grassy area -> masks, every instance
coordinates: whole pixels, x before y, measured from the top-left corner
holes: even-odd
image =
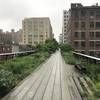
[[[62,52],[62,56],[63,56],[66,63],[73,65],[81,63],[80,61],[75,58],[72,52],[72,51],[68,52]]]
[[[88,81],[89,86],[91,89],[93,91],[95,100],[100,100],[100,64],[91,64],[87,63],[89,64],[85,64],[87,71],[86,77],[88,77],[93,81]]]
[[[66,63],[73,65],[82,63],[85,67],[86,65],[86,73],[84,75],[86,76],[83,76],[87,78],[88,77],[91,79],[88,81],[86,80],[91,90],[93,91],[94,97],[92,97],[87,95],[88,100],[100,100],[100,64],[92,64],[84,62],[81,62],[81,60],[76,59],[71,51],[69,52],[62,52],[62,56],[63,56]],[[93,81],[90,81],[91,80]]]
[[[88,85],[93,92],[93,93],[95,95],[91,96],[86,93],[87,99],[90,100],[100,100],[100,64],[95,64],[87,63],[85,59],[79,59],[75,58],[75,57],[72,52],[73,51],[73,47],[72,49],[71,45],[67,44],[62,44],[60,45],[62,56],[63,56],[66,63],[74,65],[77,64],[83,64],[86,68],[86,74],[85,72],[83,76],[84,78],[88,84]]]
[[[37,67],[49,57],[51,55],[47,52],[39,52],[32,54],[28,56],[23,57],[19,57],[5,61],[1,61],[0,64],[0,96],[3,96],[7,93],[13,88],[22,80],[27,76]]]

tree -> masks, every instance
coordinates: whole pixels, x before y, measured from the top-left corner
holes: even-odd
[[[36,50],[39,51],[49,52],[50,54],[56,52],[54,51],[58,50],[59,46],[56,40],[54,39],[49,39],[47,40],[46,40],[44,44],[39,44],[36,46]]]
[[[61,51],[65,52],[69,52],[74,50],[71,46],[70,44],[66,43],[65,44],[61,44],[60,47]]]

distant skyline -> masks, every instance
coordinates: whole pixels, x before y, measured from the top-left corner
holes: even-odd
[[[3,29],[5,31],[11,31],[9,30],[13,29],[17,30],[22,27],[22,21],[24,18],[37,17],[50,17],[51,22],[53,30],[54,35],[57,40],[60,38],[58,37],[61,32],[62,34],[62,21],[63,11],[64,9],[67,10],[70,8],[70,4],[73,3],[81,3],[85,6],[89,6],[93,5],[97,3],[100,5],[100,1],[98,0],[0,0],[0,29]]]

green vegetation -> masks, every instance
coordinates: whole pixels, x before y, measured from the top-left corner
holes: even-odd
[[[88,76],[95,82],[100,82],[100,64],[85,64],[87,71],[87,76]]]
[[[40,44],[36,46],[36,50],[38,51],[42,51],[47,52],[51,54],[55,52],[55,51],[59,49],[59,46],[56,40],[54,39],[50,39],[46,40],[45,44]]]
[[[92,81],[88,81],[86,82],[90,85],[89,86],[93,92],[94,94],[94,98],[97,100],[100,99],[100,64],[85,64],[87,70],[86,77],[88,77],[93,81],[91,82]],[[97,99],[97,98],[98,98],[99,99]]]
[[[73,55],[72,51],[68,52],[62,52],[62,56],[63,56],[66,63],[73,65],[80,63],[79,62]]]
[[[43,62],[50,56],[49,53],[45,52],[38,52],[36,53],[28,56],[16,58],[15,59],[11,59],[7,61],[1,62],[0,65],[0,96],[2,96],[9,92],[12,88],[16,86],[19,82],[27,76],[38,66]]]
[[[78,63],[77,59],[74,57],[72,52],[74,49],[70,46],[72,45],[66,44],[61,44],[60,47],[62,55],[63,56],[66,63],[74,65],[74,64]]]
[[[35,47],[36,51],[37,52],[28,56],[20,57],[16,57],[16,58],[5,61],[0,61],[0,95],[1,97],[8,93],[11,89],[15,87],[17,84],[31,73],[33,72],[31,71],[35,71],[33,70],[37,67],[49,57],[50,57],[50,54],[54,53],[58,48],[58,43],[53,39],[49,39],[51,40],[47,40],[45,44],[40,44]]]
[[[70,44],[66,43],[64,44],[60,44],[60,48],[62,53],[65,52],[70,52],[74,50],[71,46]]]
[[[94,97],[90,96],[87,95],[88,99],[89,100],[99,100],[100,98],[100,64],[93,64],[85,62],[82,62],[82,60],[85,61],[84,59],[79,59],[75,58],[75,57],[72,52],[73,50],[73,48],[68,44],[61,44],[60,46],[62,54],[62,56],[63,56],[66,63],[74,65],[77,64],[84,64],[82,65],[86,66],[86,72],[83,77],[87,79],[89,76],[90,80],[86,80],[91,90],[93,91]]]

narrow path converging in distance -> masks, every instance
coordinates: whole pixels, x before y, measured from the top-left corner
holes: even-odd
[[[82,100],[80,95],[74,82],[72,76],[77,76],[77,73],[75,71],[73,66],[65,64],[65,63],[60,53],[60,51],[58,51],[50,57],[45,63],[41,65],[41,67],[37,69],[29,76],[17,87],[11,91],[8,95],[3,98],[2,100]]]

